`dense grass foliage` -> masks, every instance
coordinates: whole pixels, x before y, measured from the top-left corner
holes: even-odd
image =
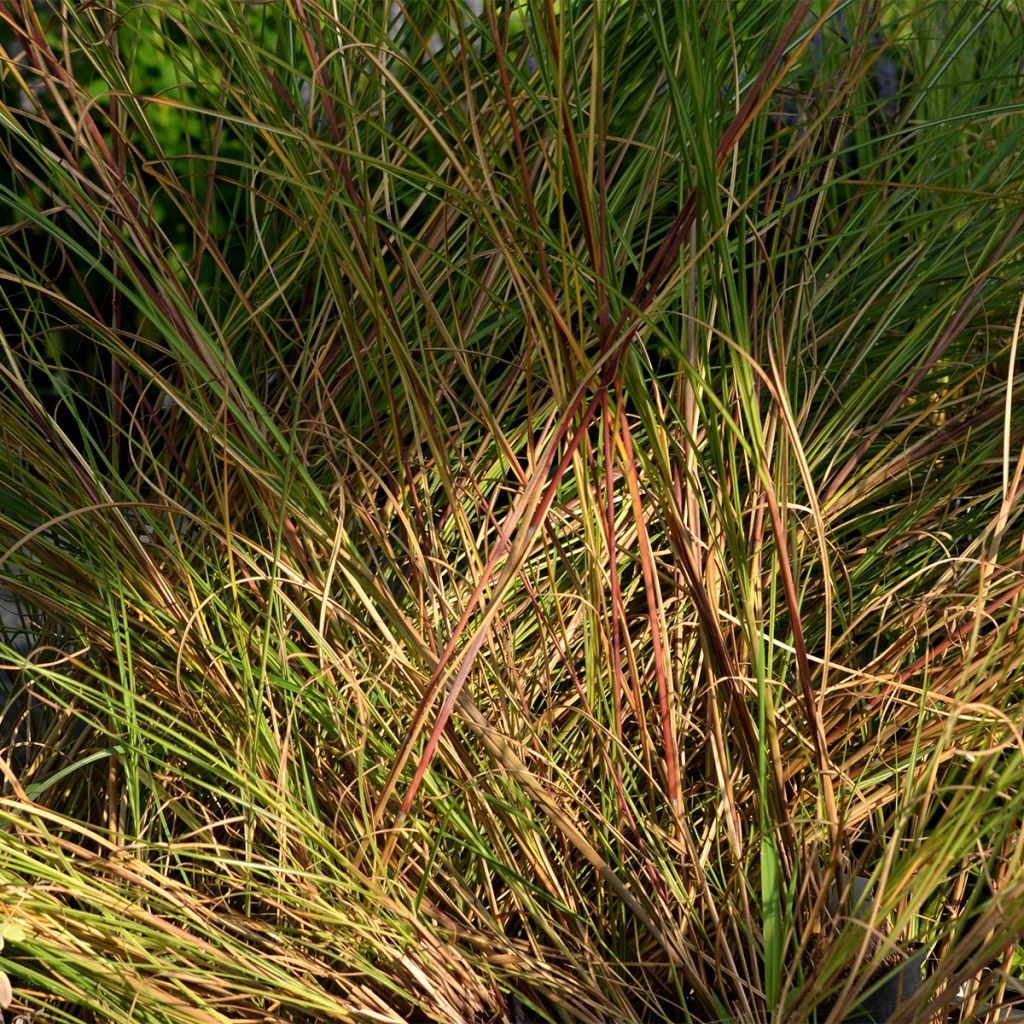
[[[10,3],[0,4],[0,558],[7,702],[0,742],[0,960],[18,1005],[47,1022],[579,1022],[842,1021],[913,953],[923,951],[925,982],[896,1020],[992,1020],[1013,984],[1024,926],[1024,632],[1024,405],[1018,399],[1024,251],[1024,12],[1018,2],[527,2],[440,5],[351,0]]]

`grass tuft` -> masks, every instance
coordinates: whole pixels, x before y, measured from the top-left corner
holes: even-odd
[[[0,820],[0,962],[16,1008],[55,1022],[577,1022],[846,1021],[903,971],[923,974],[892,1020],[991,1021],[1019,989],[1024,928],[1023,546],[1024,406],[1018,401],[1024,255],[1024,119],[1019,2],[640,4],[614,2],[225,4],[216,0],[43,5],[14,0],[0,8]]]

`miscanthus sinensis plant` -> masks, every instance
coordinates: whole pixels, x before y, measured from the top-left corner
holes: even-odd
[[[0,4],[0,545],[5,705],[0,751],[0,1001],[49,1022],[575,1022],[842,1021],[915,952],[924,984],[896,1013],[902,1021],[990,1020],[1013,987],[1024,920],[1024,765],[1021,332],[1024,121],[1019,2],[531,2],[435,5],[342,0],[49,3]]]

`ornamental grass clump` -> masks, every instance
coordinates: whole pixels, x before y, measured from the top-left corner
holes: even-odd
[[[45,1022],[793,1022],[869,1019],[891,980],[903,978],[894,1021],[995,1021],[1022,970],[1024,763],[1021,331],[1024,230],[1023,10],[1018,2],[576,3],[184,2],[31,5],[0,6],[0,574],[4,707],[0,745],[0,1003]]]

